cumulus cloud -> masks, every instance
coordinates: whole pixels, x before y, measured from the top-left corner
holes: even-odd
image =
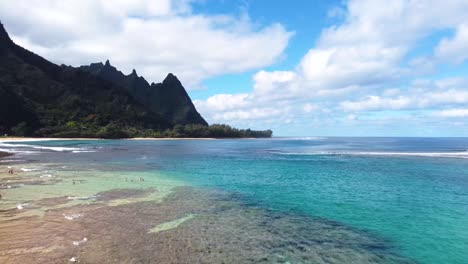
[[[450,38],[446,38],[442,40],[436,49],[435,53],[438,58],[445,60],[451,61],[458,64],[463,62],[468,59],[468,24],[461,24],[457,29],[454,37]]]
[[[218,94],[208,98],[206,101],[195,101],[195,104],[197,104],[198,108],[203,110],[208,109],[212,111],[220,112],[224,111],[240,109],[241,108],[250,107],[250,106],[247,100],[248,94]]]
[[[24,46],[57,63],[71,64],[75,66],[108,59],[120,69],[128,73],[134,68],[150,81],[159,81],[169,72],[175,72],[188,88],[197,87],[202,80],[221,74],[242,72],[270,65],[280,58],[292,34],[279,24],[271,24],[260,27],[251,22],[248,16],[242,13],[238,16],[226,15],[208,15],[194,14],[191,10],[189,0],[159,0],[155,1],[145,0],[128,1],[122,0],[85,0],[81,1],[65,0],[6,0],[0,2],[0,16],[15,41]]]
[[[277,98],[285,99],[290,94],[292,89],[299,88],[293,84],[298,81],[298,75],[291,71],[276,71],[270,72],[264,71],[260,71],[253,76],[254,86],[253,87],[255,95],[262,97]]]
[[[286,121],[290,119],[291,107],[289,104],[280,102],[272,103],[259,103],[257,99],[248,94],[220,94],[209,97],[207,100],[195,100],[194,103],[196,107],[210,123],[227,123],[240,126],[245,126],[245,124],[252,124],[255,126],[261,126],[262,123],[268,123],[273,120],[282,121]]]
[[[96,0],[73,1],[69,0],[0,0],[0,16],[15,40],[26,47],[56,62],[77,65],[108,59],[119,68],[128,73],[134,68],[151,81],[159,81],[169,72],[175,72],[188,88],[199,86],[203,80],[222,74],[258,70],[252,77],[253,86],[250,92],[217,94],[195,102],[196,107],[210,123],[224,122],[243,127],[253,124],[283,123],[292,124],[297,120],[337,127],[339,122],[375,124],[386,124],[399,121],[423,123],[434,118],[465,118],[468,101],[468,78],[437,78],[442,63],[451,62],[457,67],[468,59],[468,0],[396,0],[383,3],[373,0],[351,0],[330,10],[329,17],[338,17],[339,22],[322,30],[315,43],[291,69],[269,70],[263,69],[280,59],[293,33],[287,30],[280,24],[258,25],[245,14],[233,15],[212,15],[195,14],[191,8],[191,0],[126,1]],[[437,40],[433,49],[421,55],[417,47],[429,38],[433,40],[442,32],[453,31],[454,35]],[[392,116],[378,115],[384,111],[393,112]],[[422,113],[416,116],[407,114],[412,111]],[[453,123],[462,123],[455,119]]]
[[[280,119],[281,114],[263,117],[281,120],[304,119],[304,115],[315,116],[323,121],[327,119],[355,121],[383,120],[379,116],[372,119],[358,118],[353,112],[401,111],[397,116],[385,119],[385,123],[401,120],[407,110],[428,111],[452,107],[465,107],[468,103],[468,81],[464,78],[448,78],[437,80],[419,77],[438,70],[440,58],[460,63],[468,58],[466,47],[468,1],[463,0],[445,1],[439,0],[417,1],[397,0],[383,3],[372,0],[349,0],[344,7],[332,8],[329,15],[342,17],[342,23],[323,29],[315,45],[308,50],[293,69],[280,71],[260,71],[253,75],[253,90],[243,96],[249,106],[272,106],[276,109],[281,109],[288,105],[288,118]],[[420,41],[442,30],[455,30],[455,36],[440,40],[433,52],[419,57],[411,54]],[[215,109],[206,107],[200,112],[210,115]],[[418,117],[419,123],[425,117]],[[200,100],[198,106],[204,103]],[[416,117],[410,116],[411,121]]]
[[[394,110],[429,109],[454,105],[463,105],[468,104],[468,79],[456,78],[448,78],[435,81],[431,80],[415,80],[412,86],[405,90],[397,89],[386,90],[380,95],[372,95],[353,101],[348,100],[340,103],[340,106],[343,110],[353,112],[371,111]]]
[[[431,61],[426,58],[415,58],[408,64],[415,69],[409,69],[403,66],[406,56],[417,41],[427,36],[436,30],[455,28],[467,20],[468,1],[409,1],[401,0],[391,1],[383,5],[379,1],[367,0],[352,0],[347,3],[346,15],[342,24],[324,29],[319,38],[316,45],[307,52],[298,65],[289,75],[295,75],[295,79],[301,83],[290,82],[289,92],[294,93],[298,96],[313,95],[332,89],[343,89],[350,86],[369,87],[373,89],[379,89],[384,85],[398,81],[403,77],[407,77],[408,72],[425,70],[426,73],[432,69]],[[262,75],[278,75],[274,72],[267,73],[262,71]],[[284,84],[280,89],[285,90]],[[461,27],[460,32],[465,28]]]
[[[346,111],[357,111],[382,110],[382,109],[389,110],[401,109],[406,108],[411,106],[411,99],[402,96],[395,98],[383,98],[379,96],[369,96],[363,100],[359,101],[345,101],[341,103],[341,107]]]
[[[449,109],[438,111],[434,113],[434,116],[440,117],[457,118],[463,118],[468,117],[468,108],[464,109]]]
[[[436,30],[455,28],[465,21],[468,10],[468,1],[409,1],[401,0],[391,1],[383,5],[379,1],[367,0],[352,0],[347,3],[347,13],[343,24],[324,29],[315,47],[310,49],[302,59],[298,66],[297,72],[304,80],[302,86],[310,95],[312,90],[340,89],[351,86],[369,87],[375,89],[406,77],[409,69],[402,66],[405,57],[418,40],[427,36]],[[413,70],[420,71],[423,65],[426,71],[431,70],[433,66],[427,58],[414,58],[409,66],[417,66]],[[461,37],[456,37],[454,46],[461,46]],[[460,26],[457,36],[461,36],[465,27]]]
[[[307,103],[303,105],[303,109],[304,113],[311,113],[313,111],[318,109],[319,107],[319,106],[309,103]]]

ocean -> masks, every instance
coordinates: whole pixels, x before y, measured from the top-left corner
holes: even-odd
[[[424,263],[429,264],[452,263],[468,263],[468,138],[399,138],[281,137],[268,139],[182,140],[65,140],[22,142],[0,142],[0,151],[8,151],[16,154],[0,159],[0,195],[0,263],[65,263],[69,262],[94,263]],[[11,169],[15,170],[13,175],[6,172]]]

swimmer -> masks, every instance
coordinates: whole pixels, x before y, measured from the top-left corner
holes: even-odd
[[[72,183],[73,181],[73,185],[75,185],[75,180],[73,178]]]
[[[0,201],[2,198],[2,196],[0,192]]]

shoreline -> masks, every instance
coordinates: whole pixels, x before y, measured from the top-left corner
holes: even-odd
[[[262,139],[266,138],[249,138],[251,137],[245,138],[189,138],[191,137],[175,138],[166,137],[164,138],[146,138],[142,137],[128,138],[115,139],[103,138],[50,138],[28,137],[0,137],[0,143],[5,142],[28,142],[51,141],[61,141],[84,140],[138,140],[136,141],[145,140],[157,141],[176,140],[212,140],[235,139],[239,140]]]

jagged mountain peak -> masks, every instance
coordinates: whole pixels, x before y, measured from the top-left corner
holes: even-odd
[[[163,81],[163,83],[172,82],[177,82],[181,83],[180,82],[176,76],[172,73],[169,73]]]
[[[0,20],[0,37],[3,37],[1,38],[5,37],[9,38],[9,36],[2,22]]]
[[[13,42],[10,38],[8,33],[3,25],[0,20],[0,45],[5,46],[5,45],[9,45],[13,44]]]
[[[69,66],[59,66],[15,44],[9,37],[3,25],[0,25],[0,134],[12,134],[26,136],[102,137],[128,137],[126,128],[130,128],[136,131],[148,129],[156,130],[167,129],[174,125],[171,121],[163,117],[159,113],[153,112],[130,94],[116,85],[95,75],[100,74],[104,66],[102,62],[87,66],[87,71]],[[66,126],[67,123],[80,125]]]
[[[80,67],[80,69],[98,76],[103,79],[111,82],[128,92],[138,101],[156,113],[160,114],[168,120],[175,124],[198,124],[207,125],[207,123],[197,111],[185,89],[176,76],[172,73],[168,74],[162,83],[153,83],[149,84],[143,77],[138,75],[135,69],[128,75],[124,74],[111,65],[109,61],[105,61],[105,65],[101,63]]]

